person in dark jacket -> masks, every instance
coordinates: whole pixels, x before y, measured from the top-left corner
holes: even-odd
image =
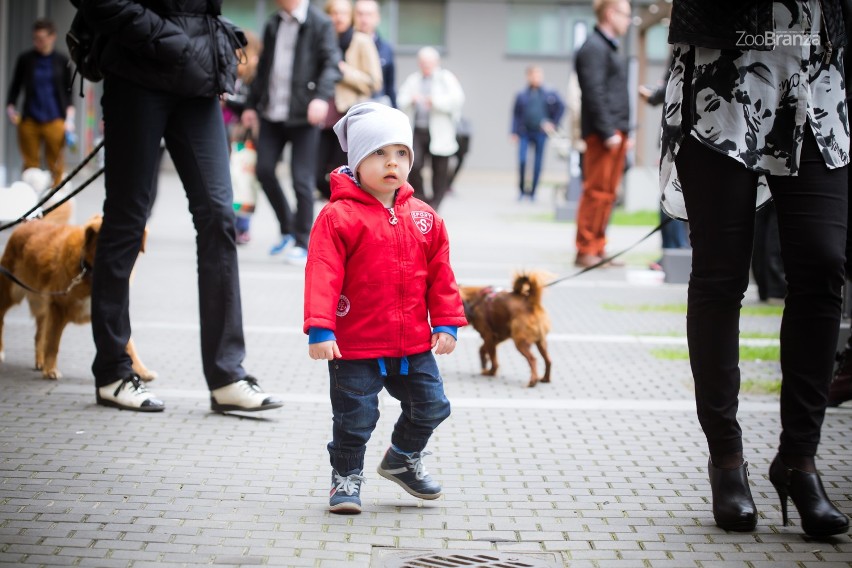
[[[628,77],[627,60],[619,51],[619,38],[627,34],[631,21],[631,8],[628,0],[595,0],[593,4],[598,23],[576,55],[575,64],[581,95],[581,122],[582,136],[587,146],[583,162],[583,189],[577,211],[576,266],[587,267],[596,264],[606,256],[606,230],[625,167],[628,139],[630,108],[627,85]]]
[[[319,129],[328,114],[328,102],[334,94],[334,86],[343,77],[338,67],[341,57],[336,35],[330,19],[307,0],[276,0],[279,10],[268,18],[263,34],[263,46],[256,78],[252,85],[242,120],[244,125],[254,127],[259,123],[256,175],[276,215],[280,230],[280,240],[269,250],[272,255],[284,253],[287,263],[305,265],[308,241],[313,219]],[[296,198],[295,214],[291,211],[276,175],[276,167],[288,142],[291,146],[291,176]]]
[[[530,201],[534,200],[542,166],[545,146],[548,135],[554,133],[565,110],[565,104],[558,92],[543,85],[544,74],[540,66],[532,65],[526,71],[527,87],[516,95],[513,109],[511,133],[513,139],[518,145],[519,169],[519,200],[528,197]],[[531,182],[527,192],[525,176],[529,145],[534,146],[534,162]]]
[[[139,411],[162,411],[165,404],[148,390],[133,371],[125,348],[131,334],[128,281],[143,240],[161,138],[165,142],[185,189],[196,230],[202,367],[210,391],[212,411],[255,411],[281,407],[281,400],[264,392],[242,366],[245,353],[227,140],[219,99],[234,75],[237,62],[233,45],[228,42],[218,18],[222,0],[161,0],[156,3],[128,0],[83,0],[78,8],[87,22],[101,37],[98,61],[104,76],[103,97],[106,196],[103,207],[103,220],[94,263],[92,287],[92,327],[97,353],[92,367],[96,382],[96,400],[101,405]]]
[[[740,310],[747,287],[756,209],[774,200],[787,287],[780,336],[781,361],[780,434],[777,452],[768,469],[768,478],[778,494],[784,526],[788,523],[788,499],[800,513],[802,531],[815,538],[847,533],[850,521],[828,498],[815,464],[825,411],[840,323],[848,215],[848,171],[850,141],[845,83],[841,57],[847,42],[839,0],[788,2],[673,0],[669,41],[673,43],[671,72],[665,96],[660,173],[663,207],[670,216],[689,220],[693,252],[688,294],[686,327],[698,419],[706,438],[713,518],[722,530],[754,531],[759,517],[749,485],[743,431],[736,417],[741,379],[739,364]]]
[[[377,30],[381,20],[380,6],[376,0],[357,0],[354,4],[354,25],[356,30],[368,35],[373,39],[379,55],[383,78],[382,91],[375,93],[376,100],[396,108],[395,65],[394,49],[388,41],[381,37]]]
[[[59,184],[64,174],[64,149],[67,135],[74,133],[75,109],[70,99],[71,87],[71,76],[68,57],[54,50],[57,37],[55,25],[51,20],[39,19],[34,23],[32,31],[33,48],[21,54],[17,59],[8,92],[6,109],[8,118],[18,129],[18,142],[23,162],[23,169],[41,167],[40,153],[43,145],[46,167],[52,172],[54,184]],[[16,106],[22,89],[24,93],[24,104],[20,113]]]

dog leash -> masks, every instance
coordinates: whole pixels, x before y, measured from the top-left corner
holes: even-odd
[[[82,258],[80,264],[81,268],[81,272],[74,276],[65,290],[45,292],[33,288],[23,282],[7,269],[0,264],[0,274],[2,274],[19,286],[30,292],[45,296],[55,296],[66,295],[72,291],[78,284],[80,284],[89,272],[90,268]]]
[[[584,268],[572,274],[554,280],[544,285],[544,287],[552,286],[560,282],[577,277],[592,270],[596,269],[608,263],[631,250],[660,230],[674,220],[668,217],[659,224],[647,234],[633,244],[611,256],[604,258],[594,264]]]
[[[27,220],[31,214],[38,210],[43,205],[48,201],[74,177],[100,150],[105,143],[102,139],[89,154],[55,187],[50,190],[28,211],[16,220],[0,226],[0,231],[6,230],[19,224]],[[43,212],[44,214],[48,213],[64,203],[77,194],[103,173],[104,168],[101,168],[96,172],[79,187],[55,204]]]

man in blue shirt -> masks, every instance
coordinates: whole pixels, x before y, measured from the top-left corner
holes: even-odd
[[[543,70],[537,64],[527,68],[527,87],[517,94],[514,105],[512,127],[512,139],[518,143],[520,201],[526,196],[530,201],[534,200],[542,166],[545,145],[548,135],[554,132],[565,110],[565,103],[557,92],[543,86]],[[530,144],[535,148],[532,179],[528,189],[525,178],[528,151]]]
[[[59,184],[64,174],[64,159],[63,152],[67,132],[73,132],[75,110],[70,101],[71,85],[71,76],[67,57],[53,50],[57,37],[55,25],[50,20],[40,19],[33,24],[33,48],[21,54],[17,60],[8,92],[6,109],[8,118],[18,128],[18,142],[23,161],[23,169],[41,167],[40,152],[43,144],[46,165],[53,175],[54,184]],[[22,89],[24,93],[23,111],[19,112],[16,105]]]

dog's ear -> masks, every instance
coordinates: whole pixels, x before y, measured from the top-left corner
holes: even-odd
[[[93,265],[100,227],[100,224],[87,224],[85,230],[83,253],[85,261],[91,266]]]
[[[146,243],[148,235],[148,230],[147,226],[146,226],[143,232],[140,250],[140,253],[144,253],[146,250]]]

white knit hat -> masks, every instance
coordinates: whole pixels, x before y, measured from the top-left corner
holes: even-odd
[[[361,162],[372,153],[385,146],[393,144],[400,144],[407,147],[410,155],[409,173],[413,164],[413,135],[408,116],[397,109],[375,102],[364,102],[352,106],[343,118],[336,123],[333,128],[339,140],[341,148],[348,154],[348,164],[353,173],[357,173],[357,169]]]

